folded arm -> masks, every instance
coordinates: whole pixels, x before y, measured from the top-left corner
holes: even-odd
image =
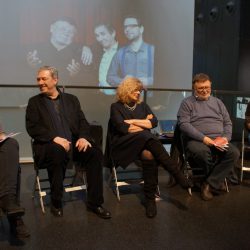
[[[124,120],[124,122],[130,125],[128,131],[129,132],[137,132],[141,131],[145,129],[150,129],[152,128],[152,124],[150,120],[151,118],[152,120],[153,116],[154,115],[151,114],[147,115],[146,119],[134,119]]]

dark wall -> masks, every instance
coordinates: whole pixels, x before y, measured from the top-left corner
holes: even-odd
[[[239,47],[240,0],[195,0],[194,35],[194,46],[193,69],[193,74],[201,72],[207,73],[211,77],[213,84],[213,89],[228,90],[237,90],[238,69]]]
[[[239,75],[238,82],[239,90],[244,91],[249,91],[250,93],[250,86],[249,82],[250,76],[250,1],[248,0],[241,0],[241,6],[240,27],[240,42],[239,71]]]

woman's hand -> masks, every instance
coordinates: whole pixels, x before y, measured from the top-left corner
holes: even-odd
[[[132,124],[129,126],[128,132],[131,133],[139,132],[145,130],[143,128]]]
[[[153,115],[152,114],[148,114],[150,115],[147,115],[146,119],[148,120],[153,119]]]
[[[151,121],[148,119],[152,119],[154,115],[150,114],[148,115],[147,115],[146,119],[132,119],[124,120],[124,122],[130,125],[135,125],[133,126],[140,127],[142,130],[147,129],[151,129],[152,127]]]
[[[124,122],[131,125],[132,123],[133,125],[134,119],[130,119],[128,120],[124,120]]]

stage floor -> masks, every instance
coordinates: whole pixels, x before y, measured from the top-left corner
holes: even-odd
[[[201,200],[199,192],[194,190],[192,197],[188,195],[187,191],[178,186],[167,188],[166,184],[168,176],[162,168],[159,172],[159,183],[161,194],[161,200],[157,202],[158,214],[153,220],[145,217],[145,210],[141,202],[143,196],[141,187],[137,186],[131,189],[126,189],[119,203],[106,181],[104,184],[104,190],[105,200],[104,207],[109,209],[112,213],[112,219],[108,220],[101,219],[86,210],[85,201],[85,195],[80,191],[72,196],[65,195],[64,214],[62,218],[54,218],[49,211],[49,199],[47,199],[46,214],[42,214],[37,200],[32,200],[31,196],[34,177],[33,165],[23,165],[22,170],[22,183],[21,198],[22,204],[26,209],[24,220],[31,233],[31,237],[24,241],[18,241],[11,238],[9,234],[7,221],[4,217],[0,223],[0,249],[70,249],[105,250],[120,250],[141,249],[145,250],[168,249],[210,249],[214,250],[218,249],[250,249],[250,179],[246,178],[242,185],[229,186],[231,192],[215,197],[212,201],[206,202]]]

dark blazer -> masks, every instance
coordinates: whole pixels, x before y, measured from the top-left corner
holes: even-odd
[[[44,143],[52,141],[56,136],[58,136],[55,129],[48,109],[45,102],[45,98],[48,98],[44,94],[40,94],[30,98],[28,104],[26,112],[26,128],[28,133],[35,141],[35,143]],[[79,101],[77,97],[71,94],[59,92],[60,94],[60,98],[62,98],[62,103],[65,117],[68,122],[72,134],[73,142],[80,138],[84,138],[90,141],[92,141],[90,134],[90,128],[89,124],[86,119],[84,114],[81,109]]]

